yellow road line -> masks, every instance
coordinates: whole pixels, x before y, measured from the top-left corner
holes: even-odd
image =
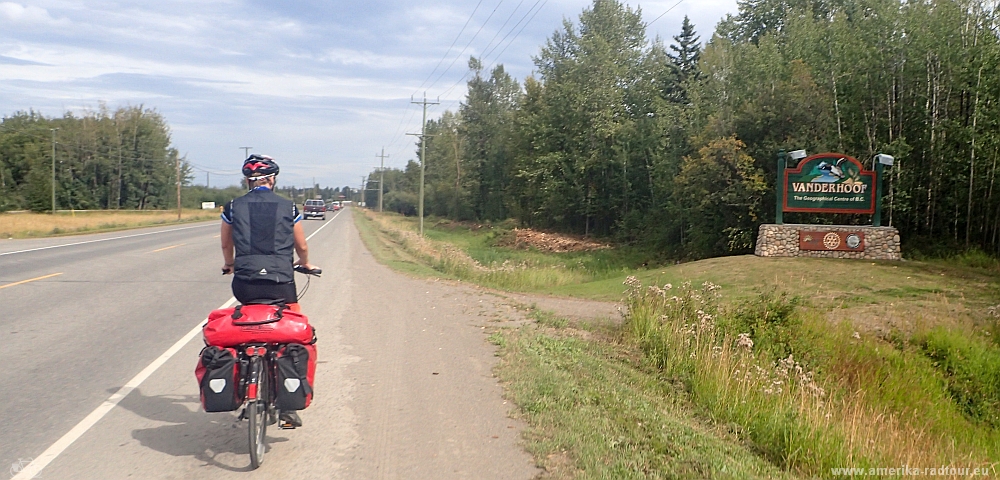
[[[155,250],[149,253],[154,253],[170,249],[185,245],[184,243],[180,244],[179,244],[166,247]]]
[[[220,238],[221,234],[220,235],[216,235],[212,238]]]
[[[0,286],[0,290],[1,289],[14,286],[31,282],[45,279],[63,274],[63,272],[58,272],[60,273],[55,273],[47,275],[25,280],[12,283]]]

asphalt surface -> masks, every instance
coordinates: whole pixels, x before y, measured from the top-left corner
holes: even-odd
[[[449,478],[531,478],[538,473],[518,443],[522,425],[509,418],[510,409],[491,370],[495,360],[483,329],[505,308],[491,295],[454,285],[401,276],[376,263],[362,245],[348,211],[325,222],[304,221],[307,236],[322,228],[310,241],[310,262],[324,268],[323,279],[314,279],[301,304],[319,334],[319,363],[313,404],[300,414],[306,424],[298,430],[268,430],[268,450],[261,469],[250,471],[246,425],[230,413],[210,414],[201,411],[193,369],[202,344],[200,337],[178,344],[209,312],[230,300],[229,277],[220,276],[219,222],[52,239],[0,241],[0,340],[0,390],[6,397],[0,413],[0,467],[10,466],[11,476],[74,430],[80,434],[42,469],[37,478]],[[179,349],[95,423],[78,425],[174,345]]]

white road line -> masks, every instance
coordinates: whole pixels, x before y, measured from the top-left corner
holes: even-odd
[[[33,460],[16,475],[12,480],[25,480],[36,478],[43,469],[92,427],[132,391],[139,386],[183,347],[202,331],[202,326],[207,318],[197,323],[197,325],[134,377],[40,455]],[[227,308],[236,303],[235,297],[231,299],[218,308]]]
[[[341,210],[331,218],[330,221],[325,222],[321,227],[307,237],[306,242],[318,233],[324,228],[328,225],[340,215],[344,210]]]
[[[166,351],[88,415],[69,431],[21,470],[12,480],[27,480],[36,478],[43,469],[92,427],[116,406],[133,390],[139,386],[158,369],[190,341],[202,331],[202,326],[207,318],[200,322]],[[307,237],[307,241],[332,222],[344,210],[341,210],[317,230]],[[227,308],[236,303],[235,297],[226,302],[218,309]],[[162,232],[147,233],[117,238],[125,238]],[[106,239],[76,243],[78,244],[109,240],[114,239]],[[55,248],[60,246],[53,246],[38,249]]]
[[[135,237],[165,233],[196,228],[200,228],[215,225],[213,224],[208,224],[206,225],[199,225],[166,230],[129,235],[103,239],[99,239],[73,243],[56,245],[3,253],[0,253],[0,256],[10,255],[30,252],[64,247],[87,244]]]

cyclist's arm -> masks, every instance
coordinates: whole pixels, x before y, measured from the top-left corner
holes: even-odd
[[[235,251],[234,244],[232,237],[232,227],[228,222],[222,222],[220,238],[221,240],[221,246],[224,259],[224,265],[222,269],[224,273],[232,273],[234,262]]]
[[[294,241],[294,248],[299,259],[293,264],[298,265],[302,265],[312,269],[316,268],[308,263],[308,246],[306,240],[304,231],[301,222],[296,222],[293,227]]]

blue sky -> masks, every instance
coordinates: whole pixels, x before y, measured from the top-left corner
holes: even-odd
[[[360,185],[361,177],[379,165],[375,155],[385,146],[388,167],[400,167],[415,157],[414,138],[404,134],[420,130],[420,109],[409,101],[424,94],[442,104],[428,110],[429,119],[438,117],[445,109],[455,110],[464,95],[468,56],[484,57],[487,66],[501,62],[519,81],[532,73],[532,57],[566,17],[574,21],[591,0],[445,0],[430,2],[380,1],[376,2],[224,0],[101,1],[0,1],[0,116],[31,108],[48,116],[97,109],[103,101],[110,107],[142,104],[163,114],[171,126],[173,143],[197,169],[195,182],[205,183],[205,170],[212,171],[212,185],[236,184],[245,145],[276,158],[282,168],[281,184],[308,185],[313,177],[323,186]],[[725,13],[735,13],[737,0],[668,0],[636,3],[647,22],[667,12],[649,27],[648,35],[670,42],[687,14],[704,41]]]

